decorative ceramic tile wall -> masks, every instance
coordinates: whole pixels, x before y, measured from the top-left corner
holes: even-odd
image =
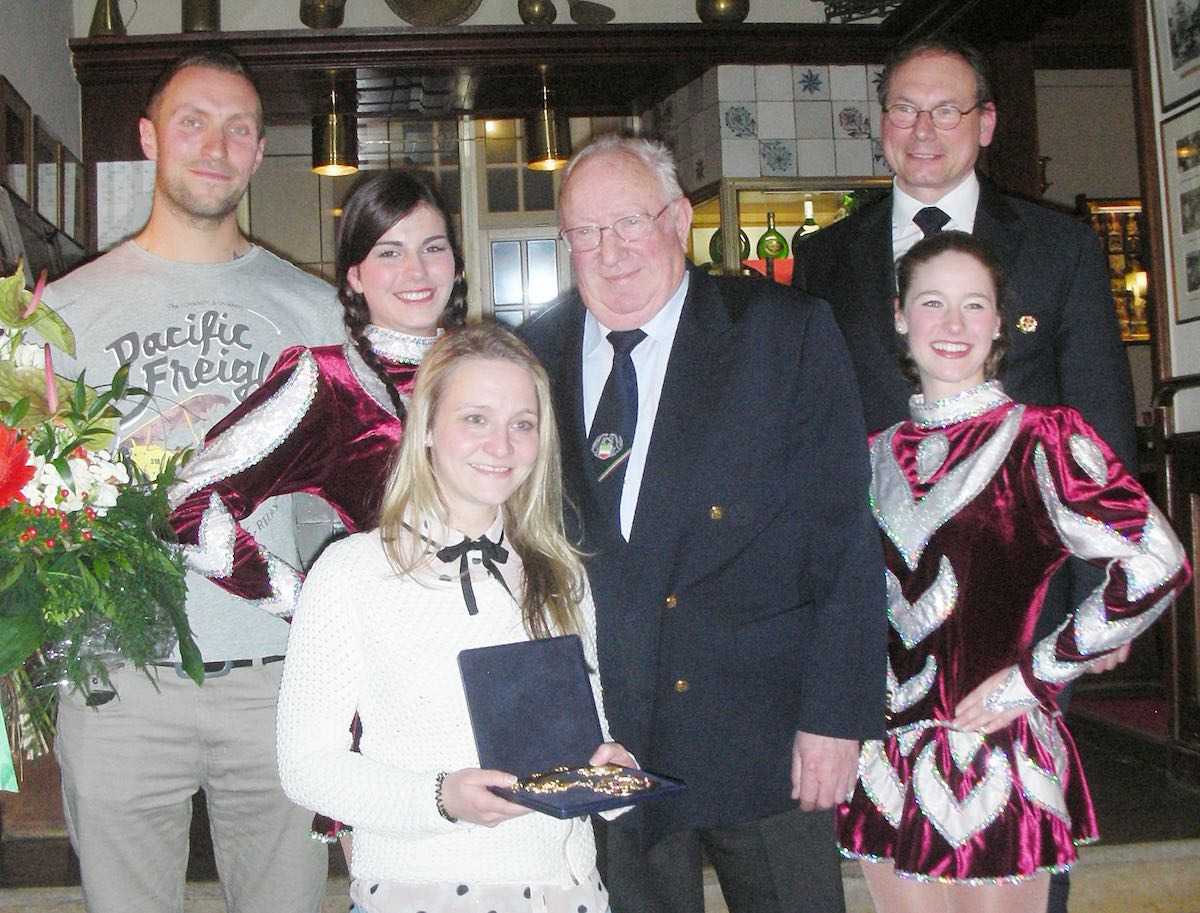
[[[774,65],[770,66],[722,66],[710,70],[642,115],[643,132],[666,140],[675,150],[685,191],[694,190],[721,177],[871,176],[889,174],[879,139],[880,110],[876,97],[879,66]]]

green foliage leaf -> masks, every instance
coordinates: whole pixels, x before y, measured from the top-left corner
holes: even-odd
[[[0,675],[6,674],[20,667],[31,654],[39,648],[46,638],[47,632],[46,625],[31,614],[27,614],[4,619],[4,635],[0,640]]]
[[[0,279],[0,324],[16,329],[31,329],[47,342],[73,357],[76,349],[74,334],[66,322],[43,302],[39,302],[38,306],[28,318],[22,316],[32,300],[32,292],[24,288],[25,280],[23,271],[18,269],[14,274]]]

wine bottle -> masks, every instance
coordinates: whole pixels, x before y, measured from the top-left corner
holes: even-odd
[[[723,264],[723,233],[718,228],[710,240],[708,251],[712,264],[718,267]],[[750,255],[750,245],[749,238],[743,230],[739,229],[739,251],[741,260],[747,260]]]
[[[757,254],[759,258],[765,260],[767,274],[769,278],[774,278],[774,260],[788,257],[789,249],[786,239],[775,227],[775,212],[767,212],[767,229],[760,238],[757,245]]]
[[[819,230],[820,227],[815,220],[814,215],[814,205],[810,195],[805,197],[804,204],[804,211],[805,217],[803,222],[799,229],[794,233],[792,240],[792,248],[794,252],[797,248],[801,238]]]

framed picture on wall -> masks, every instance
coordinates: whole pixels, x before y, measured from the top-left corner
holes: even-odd
[[[31,108],[4,77],[0,77],[0,181],[25,201],[29,202],[30,171],[29,167],[31,152],[33,125]]]
[[[34,124],[30,200],[38,214],[53,225],[58,225],[61,182],[59,164],[60,141],[49,129],[42,117],[34,117]]]
[[[81,244],[86,244],[86,226],[85,222],[86,204],[84,181],[84,170],[80,159],[64,145],[60,145],[59,156],[61,180],[59,215],[57,224],[64,233]]]
[[[1166,190],[1168,226],[1167,251],[1175,302],[1175,320],[1180,323],[1200,319],[1200,106],[1196,106],[1162,123],[1163,172]]]
[[[1162,107],[1165,112],[1200,93],[1200,0],[1152,0],[1154,24],[1154,42],[1159,74]]]

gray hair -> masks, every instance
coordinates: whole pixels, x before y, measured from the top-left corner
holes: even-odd
[[[565,186],[571,175],[581,162],[595,155],[606,153],[623,155],[634,158],[646,167],[648,171],[656,177],[668,202],[684,196],[678,177],[674,155],[668,147],[660,141],[647,138],[615,133],[600,135],[572,157],[564,171],[561,186]]]
[[[989,69],[987,62],[979,50],[962,40],[948,36],[924,38],[898,46],[890,52],[880,76],[877,93],[881,107],[888,107],[887,97],[892,76],[897,68],[916,57],[926,54],[940,54],[958,57],[970,67],[976,78],[976,103],[980,107],[993,103],[994,99],[990,88]]]

